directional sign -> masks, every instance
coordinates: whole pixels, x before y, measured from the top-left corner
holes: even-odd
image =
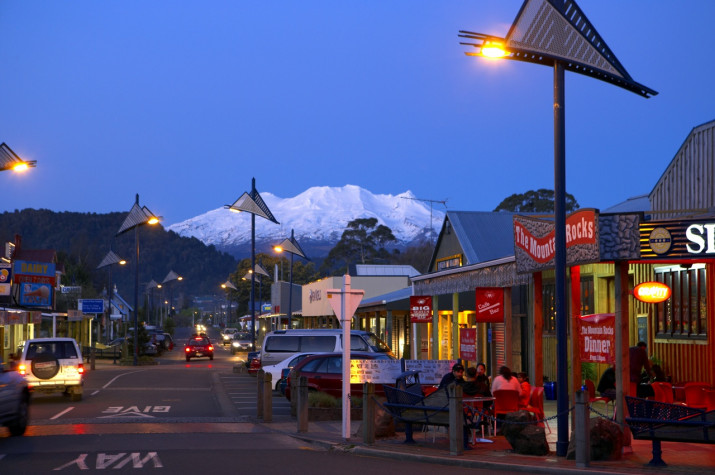
[[[100,314],[104,313],[104,299],[79,299],[79,308],[83,313],[92,314]]]

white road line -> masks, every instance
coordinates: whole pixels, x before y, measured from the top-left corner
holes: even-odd
[[[74,408],[75,407],[70,407],[50,418],[50,420],[54,420],[73,410]]]
[[[140,372],[147,371],[145,370],[136,370],[138,371],[133,371],[125,373],[118,375],[112,379],[101,388],[104,389],[105,389],[110,385],[116,380],[121,377],[126,375]]]

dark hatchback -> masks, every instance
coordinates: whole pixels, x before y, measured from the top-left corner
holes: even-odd
[[[214,347],[208,337],[196,336],[190,338],[186,344],[184,350],[187,363],[191,358],[202,357],[207,357],[212,361],[214,357]]]
[[[285,392],[286,398],[291,399],[291,378],[295,375],[306,377],[309,391],[320,391],[337,398],[342,397],[342,353],[323,353],[308,357],[296,364],[288,376]],[[396,360],[393,356],[383,353],[351,352],[351,360]],[[351,397],[362,397],[363,384],[351,384]],[[379,394],[382,390],[380,385],[375,391]]]

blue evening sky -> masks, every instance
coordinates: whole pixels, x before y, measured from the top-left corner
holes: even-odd
[[[358,185],[374,193],[395,194],[410,190],[419,198],[445,200],[452,210],[491,210],[507,195],[553,186],[552,68],[513,61],[494,62],[465,56],[457,31],[462,29],[504,36],[520,8],[521,0],[424,1],[420,0],[350,0],[260,1],[218,0],[1,0],[0,13],[0,138],[24,158],[38,160],[38,167],[27,174],[1,173],[2,211],[28,208],[101,213],[130,210],[137,192],[141,203],[172,224],[233,202],[256,180],[258,190],[289,198],[313,186]],[[567,189],[583,207],[606,208],[629,197],[649,192],[693,127],[715,119],[715,61],[712,57],[715,0],[581,0],[577,2],[633,78],[660,93],[650,100],[592,78],[566,72]]]

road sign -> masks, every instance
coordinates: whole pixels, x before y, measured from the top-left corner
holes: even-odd
[[[94,314],[100,314],[104,313],[104,299],[78,299],[79,308],[83,313]]]

